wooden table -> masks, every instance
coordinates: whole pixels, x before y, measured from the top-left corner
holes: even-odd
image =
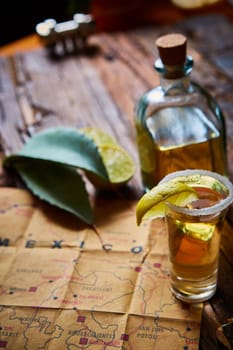
[[[134,111],[136,102],[145,91],[158,83],[158,78],[152,66],[157,54],[154,43],[158,35],[172,31],[180,31],[188,36],[189,44],[188,49],[195,61],[193,79],[206,87],[217,99],[225,115],[227,128],[229,176],[233,182],[233,47],[232,43],[233,31],[233,24],[225,17],[216,14],[185,19],[169,26],[150,25],[124,32],[100,33],[90,39],[88,52],[77,54],[70,54],[58,59],[52,59],[46,49],[35,45],[35,49],[0,57],[0,70],[1,88],[0,111],[1,123],[0,128],[2,155],[16,152],[31,135],[47,127],[61,125],[70,125],[78,127],[89,125],[100,127],[114,136],[132,155],[139,169],[138,157],[135,144]],[[216,295],[204,305],[201,331],[200,350],[218,350],[220,346],[216,338],[216,329],[233,315],[233,281],[232,277],[233,267],[233,222],[232,211],[230,211],[222,240],[218,289]],[[139,170],[129,186],[136,190],[137,197],[142,191]],[[3,173],[1,179],[1,185],[16,186],[13,180]]]

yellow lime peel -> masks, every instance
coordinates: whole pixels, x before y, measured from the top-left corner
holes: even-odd
[[[137,204],[136,209],[136,214],[137,224],[140,225],[142,221],[151,219],[160,218],[164,218],[166,211],[166,202],[179,206],[184,206],[193,201],[194,200],[198,199],[198,195],[196,191],[191,187],[183,183],[179,182],[175,180],[171,180],[164,183],[159,184],[143,195]]]

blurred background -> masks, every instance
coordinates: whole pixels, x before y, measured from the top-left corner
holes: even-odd
[[[183,18],[187,16],[204,12],[224,12],[233,18],[233,6],[230,4],[233,0],[127,0],[60,0],[56,1],[40,0],[23,0],[19,1],[4,1],[4,10],[1,8],[0,17],[0,46],[4,45],[34,33],[36,24],[48,18],[54,18],[57,22],[61,22],[72,19],[73,14],[78,12],[87,13],[92,13],[96,21],[98,31],[109,31],[121,29],[125,29],[142,24],[151,23],[166,24]]]
[[[36,24],[48,18],[53,18],[60,22],[70,19],[71,14],[75,11],[88,11],[89,5],[89,0],[60,0],[56,1],[42,0],[22,0],[18,1],[12,0],[14,1],[4,1],[4,6],[1,4],[0,19],[0,45],[3,45],[28,35],[34,33]]]

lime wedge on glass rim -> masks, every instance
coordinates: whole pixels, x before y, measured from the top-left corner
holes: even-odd
[[[170,181],[159,184],[143,195],[137,204],[136,209],[136,214],[137,224],[140,225],[142,221],[152,219],[165,217],[166,209],[166,202],[179,206],[184,206],[188,204],[194,200],[198,199],[198,195],[196,191],[191,187],[181,182],[174,180],[170,180]]]

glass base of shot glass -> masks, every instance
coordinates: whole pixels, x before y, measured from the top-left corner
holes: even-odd
[[[176,298],[184,302],[192,303],[196,303],[203,302],[210,299],[214,295],[216,291],[217,283],[217,269],[213,274],[208,276],[207,278],[197,279],[186,279],[178,276],[171,273],[170,280],[170,287],[171,291]]]

